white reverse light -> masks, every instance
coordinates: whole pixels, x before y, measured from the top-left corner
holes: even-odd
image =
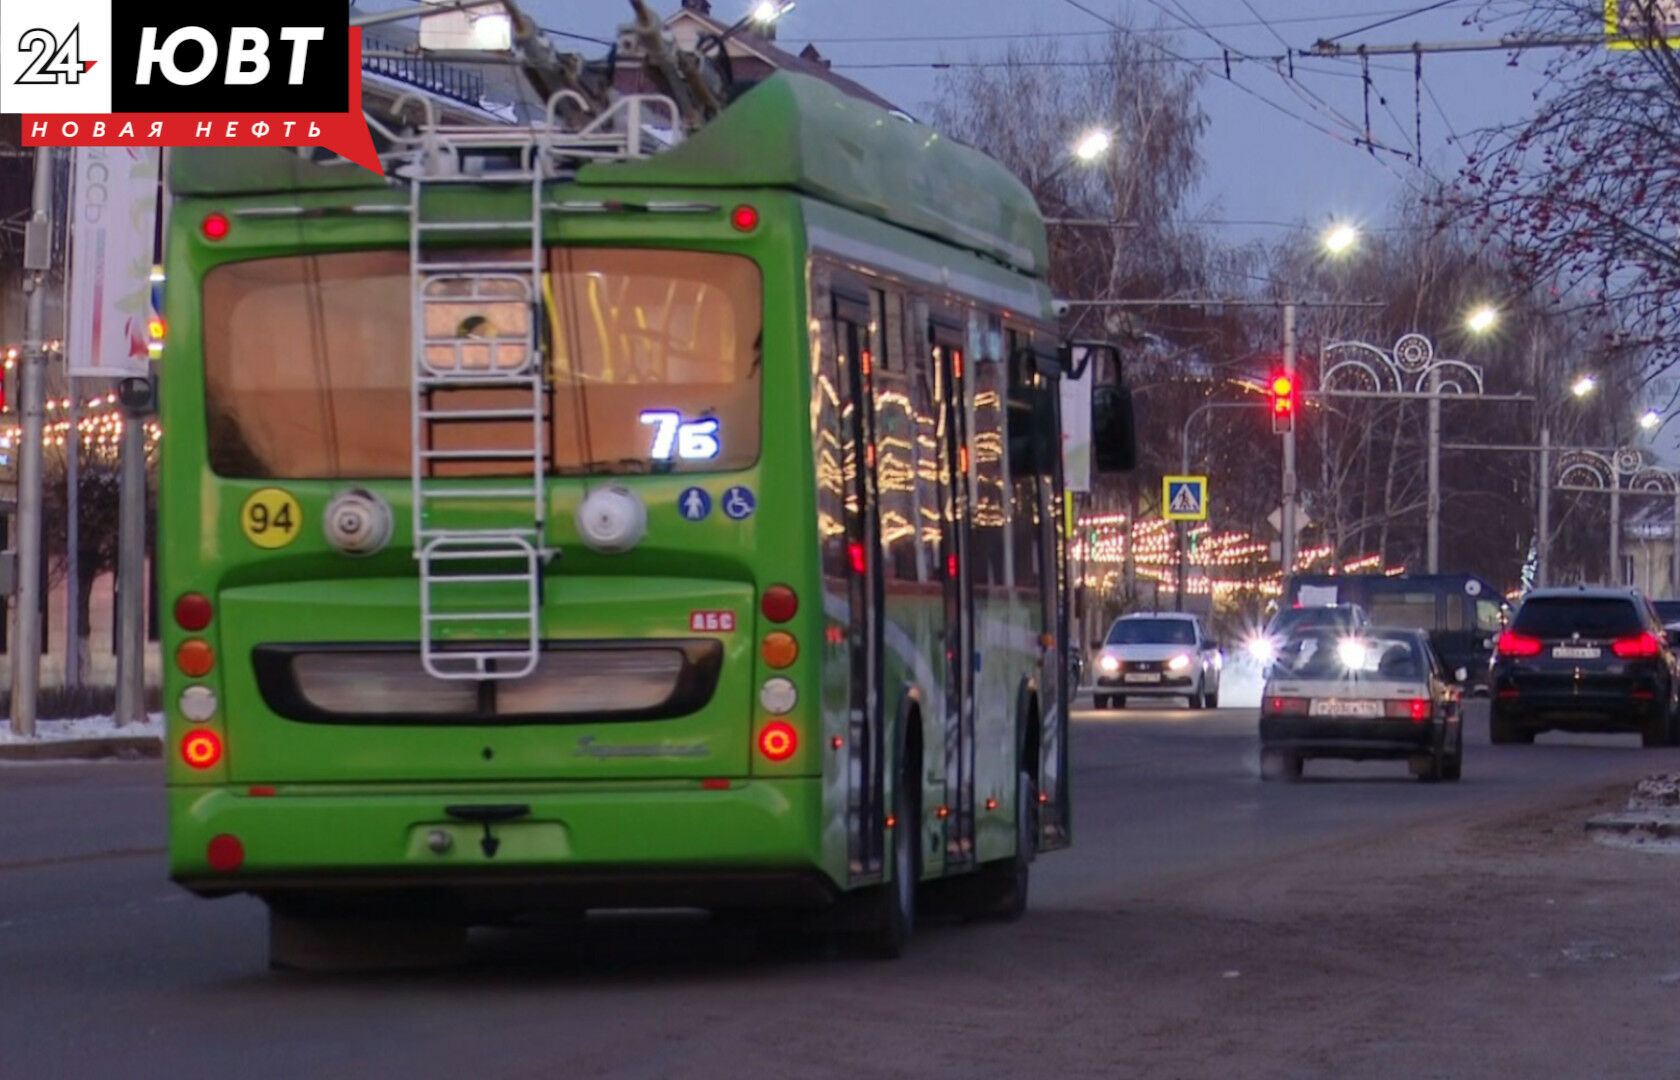
[[[762,685],[759,696],[761,705],[768,714],[781,716],[791,712],[797,703],[798,696],[796,687],[792,681],[781,677],[775,677],[768,680]]]
[[[194,722],[202,722],[210,719],[215,713],[217,706],[217,699],[215,694],[209,687],[201,685],[188,686],[181,694],[178,703],[179,711],[184,719]]]

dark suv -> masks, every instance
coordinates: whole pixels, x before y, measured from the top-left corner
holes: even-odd
[[[1675,744],[1678,690],[1676,658],[1652,605],[1635,589],[1579,588],[1534,590],[1524,600],[1509,629],[1500,635],[1491,668],[1491,738],[1494,743],[1531,742],[1538,732],[1549,729],[1603,732],[1639,732],[1646,747]]]

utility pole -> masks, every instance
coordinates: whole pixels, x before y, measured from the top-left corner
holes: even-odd
[[[145,419],[150,411],[152,382],[145,378],[127,378],[121,382],[119,394],[122,410],[122,431],[119,496],[117,689],[115,724],[144,723],[143,672],[146,587],[144,577],[146,477],[145,456]]]
[[[24,349],[21,361],[20,379],[22,427],[18,454],[17,585],[13,611],[11,729],[18,737],[34,737],[36,729],[41,650],[42,548],[43,536],[42,487],[45,369],[45,296],[52,259],[52,164],[50,148],[36,147],[32,213],[25,230],[23,286],[27,295]]]
[[[1292,573],[1296,559],[1296,505],[1298,481],[1296,471],[1296,417],[1292,417],[1291,423],[1283,435],[1282,503],[1281,514],[1282,534],[1280,546],[1282,572],[1285,579]],[[1296,352],[1296,304],[1291,302],[1284,305],[1284,372],[1293,388],[1295,382],[1297,361]]]
[[[1426,560],[1427,572],[1432,575],[1439,573],[1440,521],[1440,503],[1441,406],[1440,391],[1440,370],[1438,364],[1430,367],[1429,386],[1427,437],[1428,442],[1427,479],[1427,533]]]
[[[1538,470],[1539,474],[1538,509],[1538,523],[1536,543],[1536,565],[1534,585],[1538,588],[1546,586],[1549,567],[1551,472],[1551,440],[1549,424],[1542,420],[1539,442]],[[1676,546],[1677,574],[1680,574],[1680,546]]]

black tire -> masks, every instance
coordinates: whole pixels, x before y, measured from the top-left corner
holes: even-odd
[[[1098,710],[1105,710],[1110,708],[1111,697],[1107,695],[1097,694],[1093,696],[1093,707]]]
[[[897,959],[906,951],[916,922],[916,901],[921,872],[919,793],[913,789],[919,775],[900,779],[896,785],[893,804],[895,821],[891,834],[893,874],[891,880],[861,891],[848,898],[852,907],[848,923],[852,938],[859,950],[868,955],[884,959]]]
[[[1194,692],[1186,697],[1187,707],[1191,710],[1202,710],[1205,706],[1205,692],[1199,676]]]
[[[1260,773],[1262,781],[1272,781],[1276,780],[1295,781],[1303,776],[1303,760],[1301,755],[1281,750],[1262,749]]]
[[[1497,745],[1522,744],[1532,744],[1536,733],[1531,729],[1520,728],[1512,718],[1490,717],[1490,743]]]
[[[1444,751],[1436,751],[1426,755],[1417,755],[1409,760],[1409,768],[1415,778],[1421,783],[1436,783],[1442,779],[1445,756]]]
[[[1206,707],[1210,709],[1219,709],[1219,690],[1217,684],[1213,692],[1206,694]]]
[[[1119,710],[1125,710],[1127,699],[1125,695],[1112,695],[1109,699],[1111,708]]]
[[[1460,780],[1462,776],[1463,754],[1463,737],[1461,720],[1453,751],[1443,760],[1441,768],[1441,779],[1450,782],[1455,782]]]
[[[269,965],[273,969],[326,972],[386,971],[450,966],[465,958],[467,929],[462,925],[319,913],[269,905]]]
[[[952,883],[961,891],[960,907],[965,917],[1013,921],[1022,917],[1027,909],[1030,878],[1030,867],[1036,855],[1039,817],[1036,782],[1024,771],[1018,774],[1016,817],[1017,851],[1011,857],[983,864],[968,879],[957,878]]]
[[[1647,722],[1641,731],[1641,740],[1643,748],[1658,748],[1671,745],[1671,718],[1665,715]]]

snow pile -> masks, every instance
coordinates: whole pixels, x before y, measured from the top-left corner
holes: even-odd
[[[1641,780],[1631,793],[1625,810],[1596,816],[1587,821],[1586,828],[1597,842],[1613,847],[1628,848],[1680,855],[1680,774],[1658,774]]]
[[[26,744],[94,739],[147,737],[161,739],[164,733],[163,713],[150,713],[144,723],[118,726],[110,715],[73,719],[41,719],[36,722],[36,734],[32,739],[15,735],[8,724],[0,721],[0,744]]]
[[[1628,810],[1680,810],[1680,774],[1658,774],[1638,782],[1628,801]]]

